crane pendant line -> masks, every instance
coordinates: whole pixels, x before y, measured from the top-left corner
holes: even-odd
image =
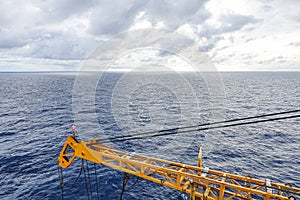
[[[98,143],[96,139],[83,142],[78,142],[73,136],[69,136],[64,145],[58,158],[58,164],[63,168],[69,167],[76,157],[90,161],[97,164],[101,164],[112,168],[174,189],[191,195],[192,199],[198,198],[211,200],[220,199],[256,199],[259,197],[266,200],[273,199],[294,199],[300,196],[300,188],[291,187],[290,185],[279,184],[274,182],[256,179],[249,176],[243,176],[231,174],[202,167],[202,160],[200,154],[198,160],[199,166],[194,166],[136,154],[120,151]]]

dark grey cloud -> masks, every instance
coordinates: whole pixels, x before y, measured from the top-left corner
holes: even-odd
[[[201,47],[203,51],[209,51],[216,47],[217,43],[222,40],[225,40],[223,34],[232,32],[237,31],[242,29],[248,25],[254,24],[260,22],[261,20],[254,17],[255,16],[244,15],[238,14],[229,13],[220,15],[217,20],[221,23],[217,26],[213,24],[205,22],[201,24],[199,29],[195,24],[194,28],[194,31],[199,37],[204,39],[206,43],[203,43]],[[234,43],[234,39],[231,37],[229,39],[231,43]]]
[[[60,60],[81,60],[87,57],[87,54],[89,51],[97,46],[94,39],[90,38],[79,39],[75,36],[69,33],[52,32],[54,33],[48,33],[41,36],[32,42],[24,54],[30,55],[35,58],[59,59]]]
[[[56,0],[48,0],[42,1],[32,0],[30,4],[29,2],[25,7],[31,5],[37,10],[32,11],[39,15],[36,15],[34,21],[37,26],[49,25],[63,22],[63,21],[68,19],[71,17],[81,16],[81,15],[86,13],[90,11],[90,9],[94,7],[98,3],[94,0],[62,0],[64,1]]]
[[[189,0],[170,1],[162,0],[158,1],[154,0],[149,1],[129,0],[122,1],[122,5],[116,0],[112,1],[99,1],[98,5],[92,8],[91,13],[90,26],[89,30],[91,34],[99,35],[104,34],[108,35],[111,34],[115,34],[126,30],[134,24],[135,19],[138,14],[143,13],[142,18],[148,21],[153,24],[160,22],[164,23],[167,28],[174,30],[180,26],[185,23],[189,23],[196,24],[204,22],[210,15],[210,12],[207,11],[204,6],[207,1]]]
[[[221,27],[217,29],[217,32],[222,33],[230,32],[242,29],[242,28],[248,24],[252,24],[261,21],[261,20],[256,18],[253,16],[237,14],[222,14],[219,19],[221,23]]]
[[[205,9],[205,3],[208,1],[191,0],[185,1],[187,0],[167,1],[159,0],[161,1],[152,0],[147,3],[143,11],[145,11],[145,17],[151,21],[155,22],[160,21],[164,22],[169,28],[173,29],[177,29],[181,25],[186,23],[196,24],[203,23],[211,15],[209,11]]]
[[[141,13],[144,13],[143,18],[153,23],[163,22],[167,28],[176,28],[184,23],[201,23],[210,16],[208,11],[204,8],[205,1],[198,1],[194,0],[186,1],[149,1],[125,0],[121,2],[116,0],[112,1],[104,0],[63,0],[65,1],[55,0],[39,1],[35,0],[20,2],[12,0],[12,1],[2,3],[0,7],[0,12],[5,14],[0,16],[0,49],[22,48],[17,51],[27,57],[55,59],[81,59],[85,57],[89,51],[93,49],[98,43],[94,36],[106,35],[110,37],[113,35],[126,30],[134,24],[136,16]],[[78,36],[76,31],[62,26],[65,21],[67,25],[68,20],[82,17],[85,16],[88,21],[88,28],[85,36]]]
[[[96,35],[110,35],[119,33],[126,30],[133,24],[135,17],[144,5],[146,2],[142,1],[123,0],[121,4],[120,1],[115,0],[111,1],[99,1],[91,10],[90,20],[89,33]]]
[[[201,45],[199,50],[203,52],[208,52],[212,50],[217,44],[219,41],[224,40],[224,37],[219,35],[215,35],[213,36],[209,36],[204,44]],[[226,48],[228,47],[224,47],[222,48]]]
[[[204,51],[210,51],[216,47],[219,41],[226,40],[233,44],[235,39],[231,36],[230,38],[224,38],[223,34],[229,33],[241,30],[245,28],[249,31],[255,30],[254,29],[254,28],[249,26],[260,22],[263,20],[253,17],[255,16],[237,14],[233,13],[227,13],[225,14],[221,14],[218,18],[219,25],[217,26],[213,24],[207,23],[205,23],[201,24],[201,28],[196,31],[200,38],[204,38],[207,40],[205,44],[205,45],[201,46]],[[220,48],[222,49],[227,48],[228,46],[224,47]],[[246,41],[249,42],[250,40]]]
[[[0,29],[0,49],[9,49],[22,46],[26,43],[24,40],[20,40],[19,38],[16,38],[8,33],[11,31]]]
[[[14,1],[6,2],[0,8],[0,12],[5,14],[0,16],[0,23],[1,27],[0,32],[0,48],[11,48],[29,45],[36,46],[40,43],[42,53],[48,46],[50,49],[49,40],[42,39],[46,33],[52,34],[51,32],[56,31],[56,37],[51,39],[51,43],[56,46],[66,41],[66,46],[69,47],[70,39],[66,37],[65,41],[61,39],[65,34],[74,39],[74,46],[76,46],[76,38],[72,32],[74,30],[68,30],[68,35],[61,27],[56,25],[61,23],[73,17],[79,17],[83,15],[88,15],[88,22],[89,24],[88,33],[95,36],[104,35],[113,35],[126,30],[133,25],[136,17],[140,13],[144,13],[143,18],[154,24],[160,22],[164,23],[166,27],[174,30],[183,24],[204,24],[203,32],[199,32],[199,35],[210,38],[217,34],[237,30],[247,24],[254,21],[253,17],[238,15],[226,15],[221,18],[223,25],[219,29],[206,25],[204,22],[210,17],[211,13],[205,9],[205,5],[206,1],[191,0],[187,1],[183,0],[177,1],[149,1],[125,0],[121,3],[116,0],[111,1],[105,0],[67,0],[63,1],[55,0],[41,1],[34,0],[23,2]],[[212,49],[212,44],[207,44],[207,49]],[[74,52],[74,47],[73,50],[68,52]],[[57,35],[61,32],[61,36]],[[212,42],[217,40],[213,39]]]
[[[30,27],[15,26],[11,25],[13,26],[8,26],[0,28],[0,49],[8,49],[21,47],[26,45],[36,38],[40,33],[38,32],[41,30],[36,29],[28,28]]]
[[[245,15],[229,13],[227,14],[223,14],[219,16],[218,20],[221,24],[217,26],[213,24],[207,23],[200,24],[201,28],[197,30],[195,29],[194,29],[197,34],[201,37],[211,38],[212,37],[226,33],[235,31],[240,30],[246,26],[247,25],[254,24],[259,22],[263,20],[254,17],[254,16]]]
[[[73,59],[76,60],[84,59],[89,51],[97,46],[97,41],[91,37],[79,38],[75,35],[71,33],[67,32],[53,31],[46,31],[38,29],[36,30],[29,30],[22,34],[12,36],[8,34],[4,35],[0,38],[0,48],[12,51],[23,57],[44,58],[50,59],[71,60]]]
[[[1,2],[0,9],[0,13],[3,13],[0,16],[0,48],[10,48],[22,46],[26,45],[34,40],[38,37],[43,35],[50,30],[50,32],[54,29],[60,29],[60,33],[65,31],[60,26],[56,26],[60,24],[71,17],[81,16],[84,13],[88,12],[93,5],[94,1],[72,0],[67,0],[61,1],[57,0],[39,1],[35,0],[23,1],[10,0],[12,1],[5,1]]]
[[[96,1],[92,0],[48,0],[46,1],[40,1],[40,2],[36,4],[43,12],[42,19],[47,23],[59,22],[73,16],[77,16],[89,11],[92,7],[96,5]]]

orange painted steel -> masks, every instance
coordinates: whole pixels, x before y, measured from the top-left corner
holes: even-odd
[[[199,152],[198,162],[199,166],[193,166],[175,162],[164,160],[136,154],[120,151],[98,143],[97,140],[93,140],[82,142],[78,142],[73,136],[69,136],[66,141],[58,159],[59,165],[63,168],[68,168],[76,157],[107,166],[142,178],[180,191],[189,194],[193,200],[196,198],[212,200],[215,199],[253,199],[262,198],[266,200],[271,199],[294,199],[300,196],[300,188],[291,187],[290,185],[279,184],[274,182],[256,179],[249,176],[243,176],[231,174],[202,167],[202,159]]]

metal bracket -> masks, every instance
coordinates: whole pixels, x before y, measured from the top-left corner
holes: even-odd
[[[270,189],[271,185],[271,180],[270,179],[266,179],[266,191],[269,193],[273,193],[273,189],[271,187]]]
[[[202,171],[201,177],[204,177],[202,178],[206,177],[209,170],[209,167],[205,167],[203,173]]]

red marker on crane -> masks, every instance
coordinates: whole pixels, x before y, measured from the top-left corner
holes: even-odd
[[[76,137],[75,133],[76,135],[76,126],[73,124],[71,127],[71,129],[73,133],[73,137],[75,138]]]

